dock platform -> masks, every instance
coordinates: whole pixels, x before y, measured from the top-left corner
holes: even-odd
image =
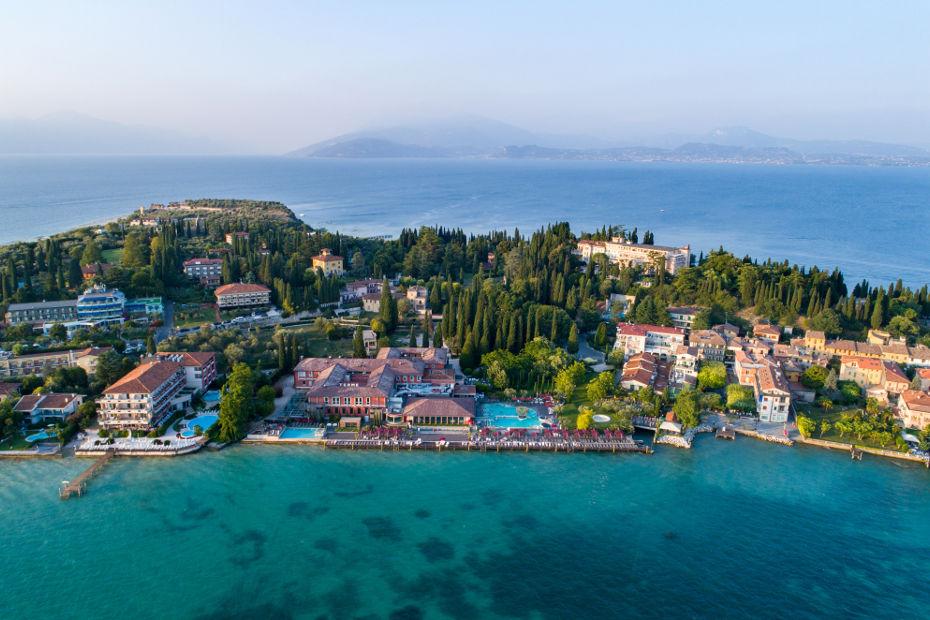
[[[736,434],[735,430],[731,427],[723,426],[716,431],[715,436],[718,439],[735,440]]]

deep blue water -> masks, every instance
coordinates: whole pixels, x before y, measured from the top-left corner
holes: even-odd
[[[55,488],[88,464],[74,459],[25,462],[0,461],[0,583],[4,617],[93,618],[545,618],[914,618],[926,616],[930,567],[930,472],[921,467],[873,458],[853,463],[846,454],[805,447],[786,448],[742,438],[727,443],[701,436],[693,450],[659,449],[655,455],[594,455],[335,452],[309,447],[241,447],[175,459],[117,459],[92,481],[85,497],[62,502]]]
[[[523,231],[554,221],[567,220],[582,230],[615,223],[655,230],[657,243],[675,245],[690,243],[695,253],[723,245],[737,253],[844,270],[851,280],[866,277],[877,283],[901,278],[916,286],[930,281],[930,241],[930,169],[795,166],[624,164],[590,162],[398,160],[361,161],[239,157],[184,158],[130,157],[0,157],[0,242],[30,238],[121,215],[144,204],[200,197],[240,197],[281,200],[312,225],[357,234],[394,234],[404,227],[434,224],[463,227],[470,232],[519,227]]]

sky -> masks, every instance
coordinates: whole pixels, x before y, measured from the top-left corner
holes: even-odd
[[[0,0],[0,118],[33,118],[66,110],[122,123],[153,126],[211,138],[238,152],[273,153],[286,151],[356,129],[420,119],[467,115],[486,116],[539,132],[587,134],[617,140],[664,132],[703,133],[720,126],[747,126],[773,135],[804,139],[866,139],[930,146],[930,4],[927,0],[880,2],[835,1],[725,2],[716,0],[647,2],[429,1],[244,2],[96,1],[90,3]]]

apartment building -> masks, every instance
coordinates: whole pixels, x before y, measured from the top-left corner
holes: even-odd
[[[102,396],[98,400],[98,420],[102,428],[115,429],[149,430],[157,426],[167,419],[172,411],[182,408],[190,401],[189,395],[185,398],[180,394],[186,384],[185,373],[181,364],[171,361],[149,361],[142,364],[105,389]]]
[[[7,378],[20,377],[32,374],[39,375],[44,375],[57,368],[64,367],[82,367],[89,376],[95,373],[98,356],[111,349],[111,347],[77,349],[0,357],[0,378]]]
[[[270,289],[262,285],[246,283],[234,283],[221,286],[215,289],[214,294],[220,309],[259,307],[270,305]]]
[[[223,260],[218,258],[193,258],[183,262],[183,271],[187,277],[197,280],[205,287],[215,287],[220,285],[222,276],[222,268]]]
[[[108,289],[103,284],[86,290],[77,300],[77,316],[78,320],[91,323],[95,325],[108,325],[122,323],[125,316],[126,296],[117,289]]]
[[[174,362],[180,364],[184,371],[185,379],[185,387],[199,394],[206,391],[216,378],[217,374],[216,354],[212,352],[158,352],[146,359],[151,361]]]
[[[63,300],[61,301],[50,301],[23,303],[14,303],[9,305],[5,314],[5,320],[7,324],[12,325],[24,324],[63,323],[77,320],[77,300]]]

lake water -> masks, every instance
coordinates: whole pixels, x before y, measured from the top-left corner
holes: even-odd
[[[335,452],[306,447],[241,447],[173,459],[117,459],[92,481],[86,497],[61,502],[55,489],[87,465],[87,460],[0,461],[0,581],[5,617],[92,618],[475,618],[790,617],[887,618],[923,617],[930,602],[930,495],[926,468],[871,458],[852,463],[845,454],[804,447],[786,448],[741,438],[728,443],[701,436],[691,452],[660,448],[655,455],[593,455]]]
[[[930,232],[930,169],[794,166],[626,164],[583,162],[468,160],[327,160],[257,157],[0,157],[0,242],[32,238],[85,224],[107,220],[149,203],[204,197],[240,197],[283,201],[314,226],[363,235],[396,234],[401,228],[432,224],[461,227],[470,232],[519,227],[524,232],[553,221],[568,220],[579,230],[614,223],[654,230],[658,244],[679,245],[690,243],[695,253],[723,245],[737,253],[844,270],[850,278],[886,282],[900,277],[913,286],[930,282],[930,264],[927,260]]]

